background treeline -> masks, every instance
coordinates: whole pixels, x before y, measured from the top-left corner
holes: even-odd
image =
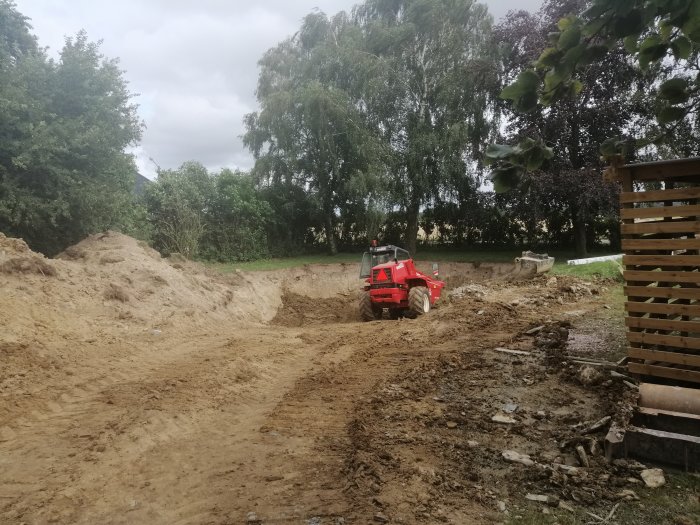
[[[618,244],[617,186],[603,182],[598,147],[608,136],[642,137],[654,126],[655,90],[669,72],[662,63],[641,72],[622,48],[591,62],[583,74],[581,95],[557,104],[518,115],[497,95],[538,58],[559,18],[586,9],[585,0],[546,0],[539,13],[511,12],[496,25],[484,5],[468,0],[366,0],[351,11],[329,16],[316,10],[304,19],[298,32],[261,57],[257,94],[260,110],[246,116],[244,142],[256,159],[249,174],[227,169],[214,174],[193,160],[174,170],[159,170],[158,179],[134,193],[136,169],[126,147],[138,143],[142,126],[116,61],[105,59],[83,33],[68,41],[56,61],[38,47],[27,21],[9,0],[0,0],[0,232],[25,238],[33,248],[52,254],[92,232],[112,227],[149,240],[162,252],[223,261],[244,260],[324,249],[330,251],[357,249],[374,237],[415,250],[420,243],[458,247],[575,248],[580,255],[599,244]],[[486,177],[484,151],[488,142],[515,143],[524,137],[542,138],[554,151],[554,157],[523,178],[509,193],[494,193]],[[675,143],[646,149],[636,158],[698,155],[697,114],[678,124]]]

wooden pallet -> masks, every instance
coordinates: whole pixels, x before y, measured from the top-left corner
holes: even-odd
[[[700,382],[700,158],[675,161],[632,164],[615,169],[622,184],[621,202],[622,240],[626,303],[629,372],[651,381],[691,384]]]

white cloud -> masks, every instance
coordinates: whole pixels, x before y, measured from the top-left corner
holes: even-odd
[[[123,0],[119,2],[94,0],[17,0],[18,10],[30,18],[41,45],[49,47],[54,55],[62,46],[64,38],[85,29],[90,39],[103,41],[102,50],[107,57],[119,57],[132,92],[137,93],[140,115],[147,125],[141,144],[133,149],[140,170],[147,176],[154,176],[155,170],[151,158],[164,168],[173,168],[188,160],[197,160],[214,170],[224,166],[246,169],[252,165],[252,158],[238,137],[244,133],[243,115],[256,109],[257,62],[265,51],[296,31],[303,17],[317,7],[328,14],[351,9],[356,2],[352,0],[259,0],[255,2],[236,0]],[[492,12],[497,19],[510,9],[537,9],[541,0],[488,0]]]

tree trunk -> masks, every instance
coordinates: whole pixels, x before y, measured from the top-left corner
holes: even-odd
[[[578,207],[574,206],[572,209],[572,216],[574,240],[576,256],[580,258],[587,257],[586,228],[585,220],[581,211]]]
[[[335,233],[333,225],[332,214],[327,214],[325,224],[325,229],[327,240],[327,247],[330,255],[335,255],[338,253],[336,241],[335,237]]]
[[[609,233],[611,249],[616,252],[621,252],[621,235],[619,222],[611,224]]]
[[[406,249],[408,250],[412,257],[416,255],[418,229],[419,229],[418,223],[420,206],[418,201],[413,201],[407,210],[407,226],[405,243],[406,241]]]

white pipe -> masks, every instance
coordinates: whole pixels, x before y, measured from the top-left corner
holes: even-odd
[[[587,264],[595,262],[609,261],[618,260],[622,259],[623,254],[619,254],[615,255],[603,256],[580,259],[568,260],[567,263],[569,265],[580,265]]]

